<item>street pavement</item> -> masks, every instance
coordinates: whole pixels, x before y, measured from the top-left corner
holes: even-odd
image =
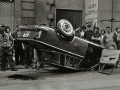
[[[120,90],[120,67],[116,68],[115,69],[112,74],[113,75],[108,75],[100,73],[97,72],[99,71],[82,71],[76,72],[69,70],[64,70],[56,68],[50,66],[46,66],[43,68],[38,70],[29,68],[27,69],[23,66],[17,66],[18,71],[12,71],[8,70],[4,72],[2,71],[0,71],[0,90]]]

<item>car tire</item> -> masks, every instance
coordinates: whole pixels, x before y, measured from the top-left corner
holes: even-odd
[[[115,45],[111,45],[110,44],[109,49],[114,50],[115,49],[116,51],[117,47]]]
[[[105,48],[108,49],[113,49],[117,50],[117,46],[116,46],[115,42],[110,42],[108,43],[107,43]]]
[[[74,32],[73,27],[71,23],[65,19],[60,19],[62,20],[58,21],[57,26],[57,32],[62,35],[66,37],[71,37],[72,36],[73,37],[74,36]]]

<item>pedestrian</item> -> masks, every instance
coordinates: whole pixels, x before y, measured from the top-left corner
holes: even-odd
[[[106,27],[106,33],[103,38],[103,41],[106,49],[117,49],[117,47],[114,40],[115,40],[115,36],[114,35],[116,34],[112,33],[112,32],[110,27],[108,27],[110,26]]]
[[[6,69],[7,58],[8,58],[10,67],[12,71],[17,71],[15,68],[15,61],[13,59],[13,39],[11,35],[5,33],[5,31],[3,27],[0,27],[0,46],[1,44],[0,49],[0,53],[1,67],[4,72]]]
[[[114,40],[117,46],[118,45],[118,42],[117,41],[118,30],[120,29],[117,26],[114,32]],[[118,47],[118,46],[117,47]]]
[[[4,30],[6,26],[3,24],[1,26]]]
[[[14,45],[15,57],[16,65],[24,65],[25,55],[23,48],[22,43],[17,41],[16,39],[18,38],[19,33],[18,29],[15,30],[17,31],[13,33],[13,36],[15,40],[14,41]]]
[[[92,35],[93,35],[93,31],[91,25],[87,25],[87,28],[84,35],[84,39],[89,40],[87,41],[91,41]]]
[[[34,58],[33,59],[34,53],[33,49],[34,51],[34,49],[28,45],[27,44],[23,44],[25,55],[25,66],[26,68],[31,67],[31,65],[33,61],[32,61]]]
[[[92,34],[92,38],[91,38],[93,42],[100,45],[100,40],[101,34],[99,32],[99,28],[98,27],[94,27],[93,31],[94,29],[94,33]]]
[[[120,49],[120,28],[118,28],[117,33],[117,47],[119,51]]]
[[[5,26],[5,33],[11,35],[11,30],[9,26]]]
[[[34,49],[34,62],[32,68],[34,69],[35,67],[38,71],[39,68],[43,68],[44,67],[44,63],[42,62],[40,62],[39,58],[40,59],[39,55],[41,55],[40,51],[36,49]]]
[[[106,32],[103,28],[101,31],[101,33],[100,42],[102,47],[104,48],[105,46],[104,45],[103,38]]]
[[[78,25],[78,29],[77,27],[75,31],[75,36],[80,37],[81,37],[81,31],[80,33],[81,29],[80,25]]]
[[[5,26],[4,28],[5,30],[5,34],[9,35],[13,38],[11,35],[11,30],[9,26]],[[6,68],[7,68],[9,61],[9,59],[6,64]],[[12,40],[11,43],[13,43]],[[14,50],[13,53],[14,55]]]
[[[86,26],[83,25],[81,29],[81,38],[84,38],[85,30],[86,30]]]

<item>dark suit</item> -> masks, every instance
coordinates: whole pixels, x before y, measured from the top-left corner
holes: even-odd
[[[15,56],[16,65],[23,64],[25,59],[25,55],[24,51],[22,47],[22,43],[21,43],[16,40],[14,42]],[[17,37],[17,33],[16,31],[13,35],[14,39],[18,38]]]

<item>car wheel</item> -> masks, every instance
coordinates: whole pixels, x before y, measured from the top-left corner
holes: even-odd
[[[113,50],[117,48],[113,45],[112,45],[108,47],[110,48],[109,49]]]
[[[64,19],[60,19],[62,20],[58,21],[57,26],[57,32],[66,37],[69,37],[74,36],[74,32],[72,24],[68,21]]]
[[[107,49],[115,49],[116,51],[117,47],[116,44],[113,42],[111,42],[107,44],[106,43]]]

